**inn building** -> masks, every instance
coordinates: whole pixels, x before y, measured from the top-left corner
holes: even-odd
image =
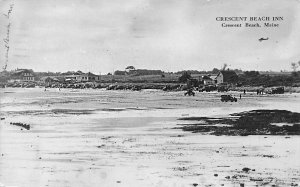
[[[66,80],[73,80],[77,82],[99,82],[101,79],[99,75],[96,75],[90,72],[87,73],[78,75],[70,75],[65,77]]]
[[[35,77],[33,70],[29,69],[18,69],[12,72],[10,82],[31,82],[35,81],[36,78]]]

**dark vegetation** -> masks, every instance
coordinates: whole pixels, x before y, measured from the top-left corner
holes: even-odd
[[[192,78],[191,74],[188,72],[183,72],[183,74],[178,78],[178,82],[183,83],[187,82],[188,80]]]
[[[17,122],[11,122],[10,124],[12,125],[21,127],[27,129],[25,130],[30,130],[30,125],[28,124]],[[22,130],[22,129],[21,128],[21,130]]]
[[[159,89],[166,87],[168,88],[164,89],[172,91],[171,87],[175,87],[175,90],[182,90],[177,88],[183,84],[189,84],[189,87],[198,87],[197,90],[204,91],[211,91],[216,90],[221,91],[236,90],[242,87],[264,87],[287,86],[295,87],[300,86],[300,72],[295,71],[291,73],[289,72],[268,72],[248,71],[244,71],[236,69],[232,70],[238,74],[237,80],[229,82],[230,88],[228,86],[220,88],[220,87],[211,89],[203,86],[203,81],[200,77],[212,75],[215,75],[221,70],[216,68],[210,71],[186,70],[187,71],[169,72],[167,73],[160,70],[156,70],[136,69],[132,66],[128,66],[125,70],[118,70],[113,73],[115,74],[100,75],[100,80],[98,83],[90,82],[87,84],[93,84],[97,87],[103,88],[105,84],[120,84],[122,88],[122,84],[139,84],[143,87]],[[52,83],[53,87],[60,87],[56,84],[63,84],[63,87],[75,87],[82,83],[71,82],[71,83],[64,80],[64,76],[75,75],[80,75],[85,73],[81,71],[53,72],[33,72],[36,81],[21,85],[25,83],[16,83],[11,85],[7,82],[12,78],[13,72],[5,71],[0,73],[0,87],[8,86],[9,87],[25,87],[44,86],[43,77],[51,77],[60,81]],[[149,84],[159,84],[159,86],[152,85],[150,87]],[[89,85],[85,85],[84,88],[89,87]],[[101,82],[102,86],[98,86]],[[164,83],[164,87],[160,85]],[[67,85],[72,84],[74,85]]]
[[[260,74],[259,72],[255,71],[247,71],[242,74],[239,75],[239,83],[240,85],[257,86],[263,86],[267,87],[278,86],[298,86],[296,85],[300,83],[300,72],[294,72],[290,75],[278,75],[274,76],[266,74]]]
[[[178,119],[181,120],[187,120],[200,121],[195,124],[185,124],[179,128],[185,131],[191,131],[195,133],[201,132],[219,136],[222,135],[236,136],[259,135],[300,135],[300,113],[293,112],[284,110],[254,110],[250,111],[231,114],[229,117],[221,118],[195,117],[183,118]]]

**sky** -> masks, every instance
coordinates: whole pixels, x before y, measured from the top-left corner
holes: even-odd
[[[7,38],[7,24],[11,23],[9,31],[9,47],[7,69],[26,68],[36,71],[47,71],[60,72],[80,70],[103,74],[117,70],[124,70],[127,66],[131,65],[139,69],[160,69],[167,72],[186,70],[210,70],[214,68],[221,68],[225,62],[232,69],[276,71],[285,70],[291,71],[291,63],[300,61],[300,0],[125,0],[4,0],[0,0],[0,66],[4,67],[6,48],[3,39]],[[277,28],[262,27],[258,28],[229,28],[221,27],[222,22],[216,21],[216,17],[230,17],[233,16],[245,16],[249,17],[268,16],[283,16],[283,20]],[[14,5],[9,17],[5,17],[12,4]],[[259,43],[258,39],[264,37],[270,39]]]

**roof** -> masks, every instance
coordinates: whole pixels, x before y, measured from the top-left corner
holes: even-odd
[[[218,75],[221,73],[222,73],[224,82],[233,82],[237,80],[238,78],[237,74],[233,71],[231,70],[228,70],[224,71],[220,71]]]
[[[18,69],[12,72],[12,73],[16,75],[23,73],[33,73],[33,70],[29,69]]]
[[[67,75],[64,77],[69,78],[74,78],[80,75]]]
[[[214,75],[209,77],[213,80],[215,80],[217,77],[217,75]]]
[[[84,76],[93,77],[91,76],[95,77],[99,75],[96,75],[90,72],[86,73],[79,76]]]
[[[202,80],[211,80],[211,78],[210,77],[205,75],[205,76],[202,77]]]
[[[10,75],[15,76],[25,76],[24,73],[29,73],[32,75],[25,75],[28,77],[33,77],[34,75],[33,74],[33,70],[29,69],[17,69],[11,72],[12,74]]]

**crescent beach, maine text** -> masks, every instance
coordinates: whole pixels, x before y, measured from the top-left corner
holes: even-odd
[[[271,17],[267,16],[263,16],[261,17],[216,17],[216,21],[220,22],[221,27],[247,27],[251,28],[256,27],[254,28],[264,27],[268,27],[272,28],[281,26],[280,25],[280,22],[284,21],[284,17],[280,16],[275,16]]]

